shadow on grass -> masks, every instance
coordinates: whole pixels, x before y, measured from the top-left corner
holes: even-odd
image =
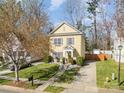
[[[120,87],[123,83],[124,85],[124,81],[123,81],[122,82],[121,81],[119,85]]]

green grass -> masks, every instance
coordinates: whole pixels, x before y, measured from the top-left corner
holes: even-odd
[[[72,68],[74,69],[67,70],[60,76],[58,78],[57,82],[67,83],[71,83],[75,78],[74,76],[76,76],[76,75],[79,70],[79,68]]]
[[[63,87],[50,86],[49,86],[43,91],[54,93],[59,93],[65,90],[64,89]]]
[[[11,80],[0,79],[0,85],[5,85],[9,83],[10,81]]]
[[[1,68],[0,66],[0,71],[6,70],[7,68],[7,66],[2,66]]]
[[[33,75],[34,79],[44,80],[48,80],[50,78],[54,75],[56,74],[54,73],[57,73],[59,67],[57,66],[59,65],[53,64],[43,63],[45,64],[42,64],[35,66],[30,67],[19,71],[19,76],[22,78],[27,78]],[[14,73],[10,73],[10,74],[7,75],[13,77],[14,77],[15,74]]]
[[[118,72],[118,63],[117,63],[112,60],[107,60],[109,61],[102,61],[97,63],[96,65],[97,69],[96,68],[97,72],[97,85],[98,87],[107,88],[122,89],[124,89],[124,84],[122,84],[119,88],[118,85],[118,80],[117,82]],[[124,80],[124,64],[121,64],[121,82],[123,82]],[[112,73],[115,73],[115,78],[117,79],[114,80],[112,80]],[[107,77],[109,77],[110,81],[111,82],[105,83],[106,79],[106,78]]]
[[[4,68],[0,67],[0,71],[3,71],[3,69]]]
[[[39,85],[38,84],[34,84],[32,87],[32,84],[28,82],[26,82],[22,84],[18,87],[20,87],[28,89],[36,89]]]

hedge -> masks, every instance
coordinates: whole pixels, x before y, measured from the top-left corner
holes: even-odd
[[[81,66],[85,65],[84,64],[84,58],[80,56],[81,57],[77,57],[76,64],[77,64]]]

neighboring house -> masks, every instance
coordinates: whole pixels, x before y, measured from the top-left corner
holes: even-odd
[[[117,63],[118,61],[119,63],[119,53],[120,55],[119,51],[118,46],[121,45],[123,46],[121,53],[121,62],[124,63],[124,40],[123,38],[117,38],[114,40],[113,53],[113,57]]]
[[[50,55],[54,57],[54,58],[58,57],[56,58],[64,58],[62,57],[68,58],[68,55],[72,56],[71,57],[76,59],[76,57],[80,56],[85,57],[85,42],[83,33],[76,29],[76,28],[65,22],[63,22],[52,31],[49,34],[50,38],[51,48],[52,52],[51,50]]]

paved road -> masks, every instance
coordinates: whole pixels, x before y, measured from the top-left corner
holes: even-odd
[[[4,86],[0,86],[0,93],[34,93],[34,91],[32,90],[20,88],[10,86],[2,85]]]
[[[10,90],[2,89],[0,89],[0,93],[18,93],[20,92],[15,92]]]

